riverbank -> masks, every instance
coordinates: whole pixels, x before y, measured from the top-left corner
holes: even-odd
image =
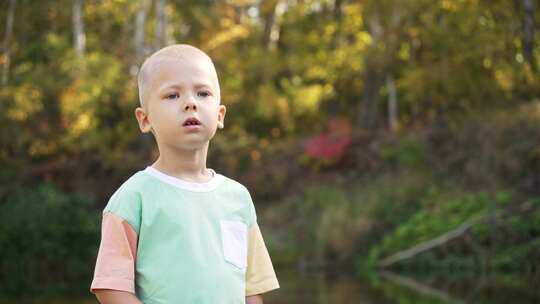
[[[301,186],[296,188],[297,192],[261,208],[262,220],[272,253],[277,262],[284,265],[296,265],[303,269],[354,265],[357,273],[366,269],[387,268],[396,270],[419,271],[437,270],[473,271],[480,274],[498,271],[533,274],[539,272],[540,248],[540,186],[539,181],[540,149],[537,140],[540,136],[538,105],[532,104],[510,113],[506,112],[486,113],[482,120],[471,119],[454,126],[442,125],[397,135],[389,134],[358,135],[343,159],[311,169],[306,165]]]

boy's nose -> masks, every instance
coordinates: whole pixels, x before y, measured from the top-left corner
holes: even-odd
[[[197,108],[196,104],[194,100],[195,99],[190,96],[188,96],[187,99],[184,104],[183,109],[185,111],[193,110],[197,110]]]
[[[190,104],[186,104],[184,107],[184,111],[186,111],[191,110],[189,109],[196,110],[197,108],[197,106],[193,103],[188,103]]]

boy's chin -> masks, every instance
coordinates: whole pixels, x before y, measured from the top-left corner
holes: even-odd
[[[188,151],[192,151],[204,149],[208,147],[209,140],[186,140],[178,142],[172,144],[176,149],[181,150]]]

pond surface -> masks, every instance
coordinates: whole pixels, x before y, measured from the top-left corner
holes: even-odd
[[[302,273],[289,270],[277,270],[281,286],[279,290],[268,293],[265,297],[265,303],[272,304],[306,303],[313,304],[341,304],[358,303],[362,304],[411,303],[419,304],[428,303],[481,303],[500,304],[514,303],[525,304],[540,303],[540,283],[537,275],[535,280],[529,276],[501,274],[488,276],[468,275],[424,275],[406,276],[402,274],[388,273],[374,273],[366,275],[361,278],[343,275],[332,275],[317,273]],[[98,302],[90,295],[82,297],[42,297],[23,300],[17,299],[0,298],[0,304],[14,303],[25,304],[49,303],[54,304],[94,304]]]
[[[271,292],[265,298],[267,303],[277,304],[292,303],[309,303],[318,304],[329,303],[333,304],[358,303],[362,304],[375,303],[379,304],[394,303],[477,303],[501,304],[514,303],[527,304],[540,303],[540,282],[538,277],[502,274],[485,276],[460,274],[428,275],[407,276],[388,272],[367,274],[361,278],[341,275],[307,274],[278,271],[281,287],[278,291]]]

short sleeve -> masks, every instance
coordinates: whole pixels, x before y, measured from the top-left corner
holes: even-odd
[[[257,219],[256,210],[252,199],[248,189],[246,188],[244,188],[245,198],[248,204],[249,210],[248,227],[251,227],[254,226],[252,225],[257,223]]]
[[[93,281],[91,285],[90,292],[94,293],[98,289],[108,289],[125,291],[135,293],[135,267],[138,235],[130,224],[122,218],[111,212],[104,212],[102,222],[102,232],[101,241],[96,263]]]
[[[257,223],[254,223],[249,230],[248,235],[248,264],[246,272],[246,296],[249,296],[264,293],[276,289],[280,287],[268,252],[266,247],[259,227]]]
[[[113,213],[127,221],[135,231],[138,235],[140,227],[142,206],[140,193],[136,191],[130,190],[125,184],[121,187],[112,195],[103,211],[104,213],[109,212]]]

